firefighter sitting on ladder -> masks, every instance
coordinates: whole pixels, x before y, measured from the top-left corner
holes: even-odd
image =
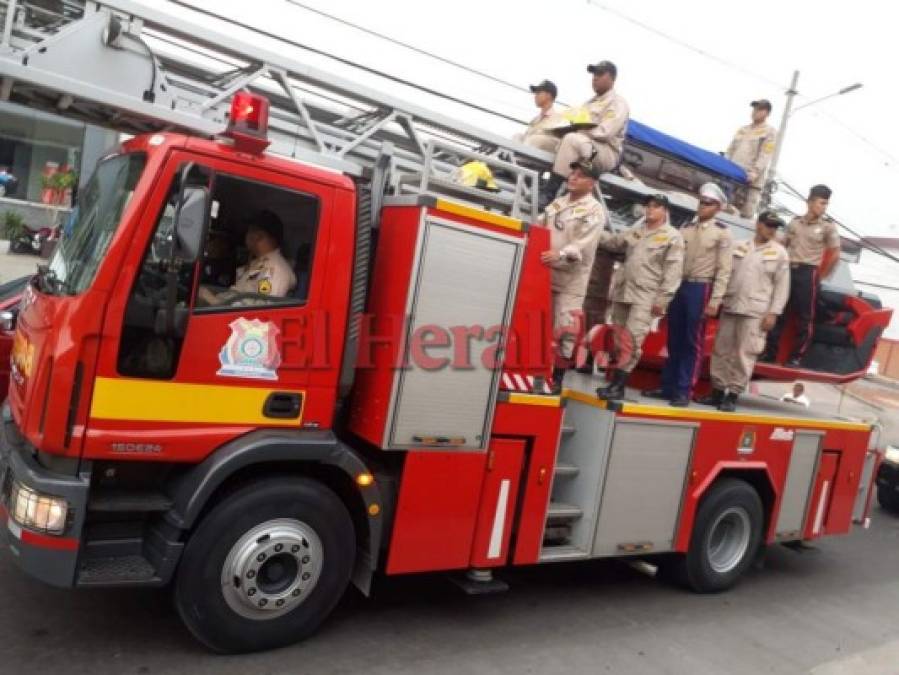
[[[669,308],[667,340],[668,357],[661,375],[661,387],[643,393],[649,397],[667,399],[672,406],[683,407],[688,406],[702,361],[705,336],[706,318],[716,315],[725,292],[731,272],[731,233],[727,225],[714,218],[727,201],[723,192],[714,182],[701,185],[696,218],[680,230],[685,242],[683,280]]]
[[[603,399],[619,399],[624,397],[627,378],[640,360],[642,344],[655,319],[664,315],[670,302],[681,282],[683,268],[684,246],[683,236],[669,222],[669,201],[665,194],[653,194],[647,198],[644,218],[631,228],[621,233],[602,232],[599,245],[614,252],[624,252],[625,260],[620,270],[616,273],[611,291],[612,309],[612,323],[626,328],[632,340],[622,354],[615,370],[611,373],[609,385],[598,389],[596,394]]]
[[[756,360],[764,348],[766,332],[774,326],[778,315],[782,313],[790,291],[790,274],[787,251],[775,240],[777,230],[784,222],[772,212],[762,212],[756,224],[756,234],[753,240],[743,242],[733,248],[733,269],[724,299],[710,366],[713,389],[710,394],[698,400],[699,404],[715,406],[726,412],[734,412],[738,395],[744,391],[751,377]]]
[[[591,128],[571,131],[564,135],[557,151],[552,174],[540,192],[540,203],[541,209],[553,199],[570,171],[570,166],[579,161],[591,161],[599,173],[611,171],[618,165],[624,142],[629,114],[628,104],[614,89],[617,72],[616,65],[609,61],[602,61],[593,65],[588,65],[587,70],[593,75],[592,84],[595,95],[582,106],[589,115]]]
[[[524,132],[516,135],[515,139],[525,144],[554,154],[558,148],[560,141],[559,137],[549,131],[550,129],[562,124],[564,120],[554,106],[557,95],[557,86],[549,80],[544,80],[539,83],[529,87],[534,96],[534,103],[541,110],[538,114],[529,124]]]
[[[605,223],[605,208],[592,194],[600,174],[595,166],[587,162],[574,162],[567,180],[568,192],[551,203],[537,221],[551,231],[551,249],[541,254],[541,261],[552,268],[552,292],[554,333],[558,336],[557,366],[553,370],[554,389],[560,390],[565,367],[558,364],[570,362],[573,354],[577,332],[577,318],[582,306],[598,240]]]

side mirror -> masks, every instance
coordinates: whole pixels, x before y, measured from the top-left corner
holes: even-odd
[[[185,186],[181,194],[174,224],[175,245],[172,252],[173,256],[192,262],[198,258],[202,247],[202,241],[209,200],[209,192],[206,187],[194,186]]]

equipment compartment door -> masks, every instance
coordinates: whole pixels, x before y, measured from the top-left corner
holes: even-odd
[[[504,565],[508,556],[511,533],[516,514],[516,507],[525,449],[525,440],[494,439],[489,447],[486,471],[481,493],[481,500],[472,551],[471,566],[482,568]]]
[[[818,432],[796,432],[785,484],[782,493],[775,534],[776,538],[781,541],[800,540],[802,536],[813,481],[819,461],[821,439],[822,435]]]
[[[406,357],[410,365],[398,375],[393,394],[392,422],[389,435],[389,448],[405,448],[436,444],[463,449],[483,449],[487,447],[489,426],[493,415],[501,359],[497,359],[496,368],[482,362],[482,355],[496,347],[510,321],[524,240],[428,217],[424,224],[420,242],[416,276],[410,296]],[[454,327],[482,332],[469,339],[471,367],[452,363],[454,348],[444,342],[442,350],[436,350],[435,336],[446,336]],[[416,356],[445,357],[445,364],[428,367]],[[425,346],[435,347],[426,353]]]
[[[618,418],[615,423],[593,550],[595,557],[672,551],[688,473],[691,463],[695,434],[698,425],[692,423],[647,421]]]
[[[809,523],[804,538],[816,538],[824,534],[824,530],[827,524],[835,485],[835,481],[841,453],[830,451],[823,451],[819,465],[814,489],[810,503]]]

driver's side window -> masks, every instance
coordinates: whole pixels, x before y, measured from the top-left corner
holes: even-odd
[[[118,358],[118,370],[122,375],[157,379],[169,379],[174,376],[189,314],[189,302],[197,264],[197,248],[184,241],[187,234],[194,237],[194,233],[184,231],[189,226],[202,228],[202,222],[180,223],[176,233],[176,218],[185,212],[186,202],[198,193],[210,194],[212,186],[212,170],[191,163],[182,165],[173,180],[144,255],[140,271],[133,286],[126,310]]]

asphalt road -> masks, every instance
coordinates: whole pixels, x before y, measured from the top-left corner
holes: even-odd
[[[770,550],[764,569],[752,571],[736,589],[717,596],[697,596],[665,585],[624,563],[609,561],[528,568],[504,575],[513,589],[500,596],[465,597],[440,575],[378,581],[372,600],[351,591],[331,618],[311,641],[281,650],[248,656],[224,657],[208,653],[182,629],[167,592],[142,590],[61,591],[23,577],[5,551],[0,558],[0,672],[17,673],[245,674],[250,673],[389,674],[658,673],[749,673],[882,674],[899,672],[899,519],[874,508],[872,528],[821,541],[813,550],[797,553],[778,546]]]

